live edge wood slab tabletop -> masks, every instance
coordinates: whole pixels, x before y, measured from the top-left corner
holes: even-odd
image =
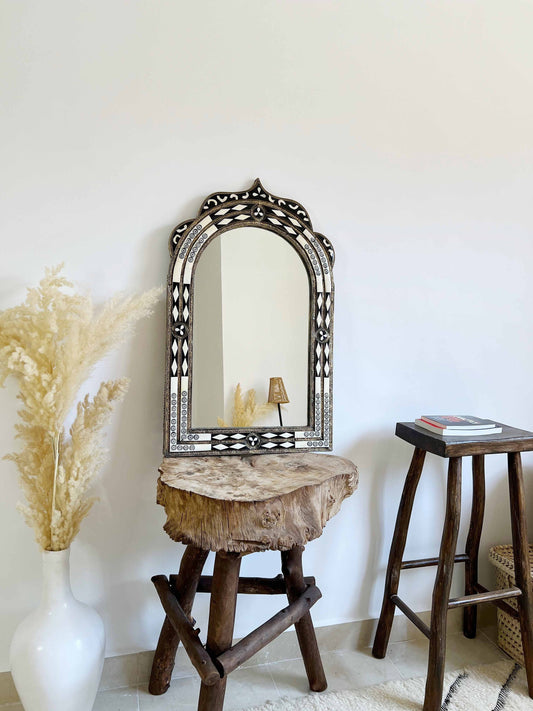
[[[292,454],[282,455],[253,455],[222,457],[180,457],[165,458],[159,470],[157,502],[165,508],[167,519],[164,529],[172,539],[206,550],[248,553],[266,550],[288,550],[295,546],[304,546],[309,541],[319,537],[328,520],[339,511],[342,501],[354,492],[358,484],[358,470],[350,460],[333,455],[316,453]]]
[[[461,437],[455,436],[443,437],[419,427],[413,422],[399,422],[396,426],[396,435],[418,448],[445,458],[467,456],[481,454],[506,453],[529,451],[533,451],[533,432],[519,429],[500,423],[494,422],[498,427],[502,427],[502,432],[497,434]]]

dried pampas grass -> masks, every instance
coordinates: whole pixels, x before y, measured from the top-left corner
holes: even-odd
[[[62,550],[68,548],[95,499],[87,495],[105,455],[101,442],[102,431],[116,402],[122,399],[128,387],[128,379],[103,382],[92,400],[88,395],[78,404],[75,418],[67,435],[64,423],[73,406],[79,390],[94,366],[110,349],[123,341],[138,319],[150,314],[162,290],[156,288],[140,296],[112,298],[96,313],[90,297],[73,292],[73,284],[61,274],[63,265],[47,270],[38,287],[29,289],[25,303],[0,313],[0,386],[10,375],[17,379],[22,407],[19,411],[21,422],[16,425],[17,438],[23,442],[23,450],[6,456],[17,465],[26,502],[19,507],[43,550]]]
[[[272,406],[268,401],[260,405],[256,401],[256,394],[254,389],[248,390],[245,397],[243,396],[240,382],[235,389],[233,413],[231,425],[226,424],[222,418],[217,418],[218,425],[221,427],[227,427],[231,426],[237,428],[251,427],[257,420],[271,410]]]

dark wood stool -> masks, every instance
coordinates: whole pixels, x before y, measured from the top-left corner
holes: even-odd
[[[228,674],[294,624],[310,687],[313,691],[323,691],[327,685],[309,609],[322,597],[313,577],[303,576],[302,555],[306,543],[320,536],[327,521],[339,511],[342,502],[357,487],[357,469],[351,461],[331,455],[306,453],[289,455],[170,458],[163,460],[158,483],[158,501],[165,509],[167,520],[164,528],[172,539],[189,544],[182,558],[179,574],[152,578],[166,614],[153,662],[149,692],[162,695],[168,689],[179,641],[202,679],[198,711],[222,711]],[[234,645],[232,640],[237,596],[241,594],[286,594],[289,605]],[[280,550],[282,575],[273,578],[245,578],[239,576],[242,556],[264,550]],[[196,592],[211,594],[207,644],[203,645],[190,613]],[[213,576],[201,576],[209,550],[216,552]]]
[[[372,652],[376,658],[383,658],[386,653],[396,605],[429,639],[429,659],[423,711],[437,711],[441,708],[446,646],[446,623],[448,609],[464,607],[463,631],[466,637],[473,638],[476,634],[476,613],[478,604],[490,602],[520,620],[521,631],[529,695],[533,699],[533,601],[530,574],[525,499],[520,451],[533,451],[533,433],[503,425],[501,434],[473,437],[441,437],[418,427],[413,422],[397,423],[396,435],[416,447],[404,486],[391,546],[382,608]],[[484,454],[506,453],[508,458],[508,474],[512,536],[515,563],[516,587],[490,592],[478,582],[478,555],[483,522],[485,497]],[[449,459],[446,511],[439,557],[404,561],[403,557],[414,498],[427,452]],[[437,565],[436,579],[433,592],[430,627],[397,595],[401,570]],[[465,554],[455,555],[461,513],[461,473],[463,456],[472,456],[473,490],[471,516]],[[466,563],[465,596],[453,599],[449,598],[454,563]],[[517,597],[518,613],[504,600]]]

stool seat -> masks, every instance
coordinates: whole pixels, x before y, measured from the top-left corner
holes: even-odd
[[[483,454],[510,453],[514,452],[533,451],[533,433],[506,425],[502,423],[494,423],[502,429],[502,433],[474,436],[453,436],[443,437],[418,426],[413,422],[398,422],[396,426],[396,436],[423,450],[444,458],[468,456]]]
[[[165,458],[159,470],[157,502],[165,508],[167,519],[164,529],[173,540],[193,545],[204,550],[247,553],[268,550],[288,550],[296,545],[301,546],[320,536],[327,521],[339,511],[342,501],[355,491],[358,481],[357,468],[350,460],[332,455],[315,453],[293,454],[283,455],[257,455],[222,457]]]

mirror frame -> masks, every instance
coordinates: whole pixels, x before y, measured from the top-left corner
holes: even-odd
[[[164,457],[282,453],[309,451],[329,451],[332,447],[332,353],[334,285],[332,272],[335,256],[331,242],[323,235],[314,231],[307,211],[294,200],[275,196],[266,191],[258,178],[249,189],[241,192],[217,192],[206,198],[196,218],[182,222],[172,231],[169,241],[171,258],[167,286],[167,332],[164,421]],[[306,268],[310,286],[308,384],[308,425],[295,427],[191,428],[191,421],[194,302],[194,275],[198,259],[208,244],[225,232],[243,226],[261,227],[282,237],[298,252]]]

